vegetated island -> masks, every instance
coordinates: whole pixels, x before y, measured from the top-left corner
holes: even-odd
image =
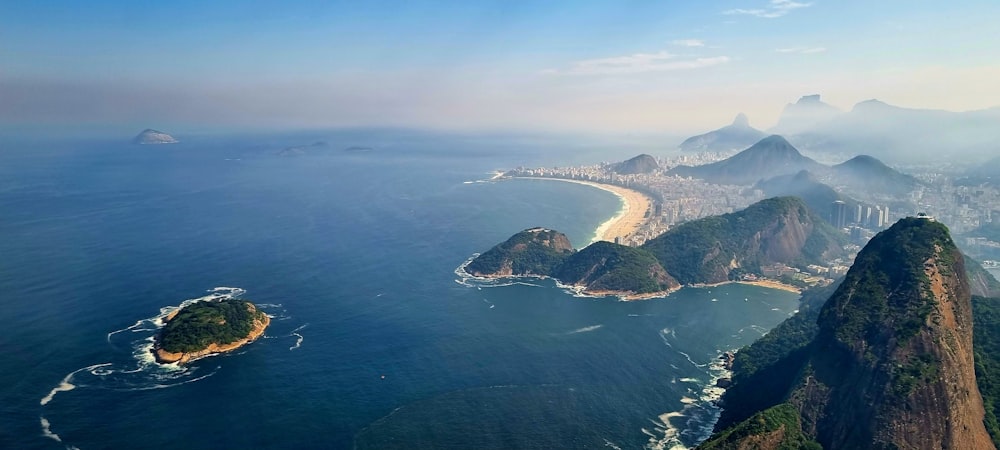
[[[234,350],[255,340],[262,335],[270,322],[270,318],[249,302],[232,298],[197,302],[184,307],[165,317],[165,324],[154,340],[153,352],[157,362],[165,364],[176,363],[184,364],[202,357]]]

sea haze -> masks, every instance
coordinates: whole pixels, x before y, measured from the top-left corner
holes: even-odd
[[[742,285],[682,290],[666,298],[634,302],[574,297],[547,280],[487,284],[458,275],[457,266],[522,229],[540,225],[564,232],[578,248],[590,242],[597,227],[620,209],[619,199],[607,192],[581,185],[520,180],[488,183],[491,170],[516,166],[559,165],[625,159],[632,154],[603,155],[593,149],[486,139],[396,139],[364,133],[327,137],[329,145],[293,158],[274,155],[285,146],[310,144],[313,137],[186,139],[172,146],[137,146],[91,142],[5,145],[0,153],[0,323],[0,409],[0,448],[423,448],[684,447],[706,436],[717,412],[706,389],[721,372],[713,365],[720,352],[747,344],[797,310],[796,294]],[[274,318],[264,338],[233,354],[199,360],[184,369],[158,367],[145,353],[162,315],[186,300],[233,295],[253,301]],[[372,147],[370,151],[345,152],[348,146]]]

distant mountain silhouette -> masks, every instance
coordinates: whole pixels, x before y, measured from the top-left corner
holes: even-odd
[[[748,118],[745,114],[741,113],[736,116],[732,124],[710,132],[688,138],[679,146],[682,151],[698,152],[705,151],[726,151],[746,148],[767,135],[763,132],[750,126]]]
[[[985,183],[996,185],[1000,185],[1000,156],[989,160],[967,171],[966,174],[967,179],[963,180],[963,184],[969,184],[973,185]]]
[[[655,158],[647,154],[641,154],[637,156],[625,161],[617,163],[612,166],[613,171],[620,174],[645,174],[654,172],[660,168],[655,159]]]
[[[845,202],[849,212],[857,207],[858,202],[851,198],[840,194],[831,187],[817,180],[813,174],[805,169],[795,174],[783,175],[759,182],[753,186],[762,190],[767,197],[786,196],[792,196],[800,198],[813,213],[829,222],[832,203],[839,200]]]
[[[858,103],[848,112],[840,112],[820,101],[818,96],[807,96],[785,110],[778,125],[768,131],[782,134],[802,148],[814,153],[852,154],[863,153],[893,161],[922,161],[961,158],[976,158],[996,151],[995,143],[1000,139],[1000,108],[961,112],[925,109],[904,108],[873,99]]]
[[[667,172],[668,174],[698,178],[714,183],[723,184],[750,185],[760,180],[772,178],[780,175],[793,174],[803,170],[815,171],[826,167],[804,156],[783,137],[776,135],[772,135],[761,140],[749,148],[725,160],[700,166],[678,166]]]
[[[841,114],[840,110],[822,101],[819,94],[802,96],[796,103],[786,105],[779,119],[778,124],[768,131],[776,134],[791,135],[808,131],[820,124],[832,119]]]
[[[858,191],[878,192],[897,196],[906,194],[917,188],[921,183],[915,178],[909,175],[901,173],[889,167],[876,158],[866,155],[859,155],[849,160],[831,167],[832,174],[837,183],[847,185]]]

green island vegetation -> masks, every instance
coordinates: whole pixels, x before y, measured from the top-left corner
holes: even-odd
[[[565,235],[553,230],[534,228],[516,234],[506,241],[494,247],[477,257],[467,265],[465,270],[471,274],[495,274],[504,269],[505,264],[510,264],[510,269],[514,275],[551,275],[555,267],[562,263],[574,251]]]
[[[213,344],[228,344],[248,337],[254,326],[254,320],[264,321],[264,313],[259,311],[249,302],[236,299],[221,299],[223,300],[202,301],[191,304],[181,309],[162,329],[157,339],[159,348],[171,353],[188,353],[202,350]]]
[[[586,285],[590,290],[629,291],[637,294],[656,293],[680,286],[660,265],[652,254],[642,249],[629,247],[600,240],[567,258],[554,272],[554,276],[565,283],[577,283]]]
[[[730,279],[730,263],[735,258],[742,270],[759,273],[761,264],[776,262],[802,265],[820,263],[828,256],[840,251],[847,238],[826,222],[817,218],[798,197],[775,197],[763,200],[737,212],[695,220],[680,225],[644,244],[642,248],[650,251],[670,274],[683,284],[726,281]],[[770,261],[768,243],[780,247],[781,235],[784,227],[793,225],[792,220],[812,229],[799,252],[786,261]]]

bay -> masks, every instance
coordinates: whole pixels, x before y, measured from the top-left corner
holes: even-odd
[[[0,448],[234,447],[271,448],[629,448],[690,446],[703,437],[717,413],[709,386],[722,373],[712,366],[722,352],[751,342],[797,309],[797,295],[743,284],[681,290],[666,298],[635,302],[575,297],[542,279],[489,287],[468,282],[454,272],[465,260],[525,228],[544,226],[565,232],[577,248],[589,244],[597,227],[621,207],[614,195],[585,186],[524,180],[489,182],[491,170],[519,165],[570,164],[631,156],[536,142],[403,136],[389,139],[377,134],[327,137],[329,148],[293,158],[277,157],[276,150],[306,138],[285,136],[196,139],[172,146],[137,147],[99,141],[6,146],[0,154],[0,322],[0,368]],[[255,302],[275,318],[265,337],[235,353],[200,360],[183,369],[166,369],[150,363],[143,351],[164,309],[201,296],[232,294]],[[373,151],[347,152],[341,150],[362,140]]]

